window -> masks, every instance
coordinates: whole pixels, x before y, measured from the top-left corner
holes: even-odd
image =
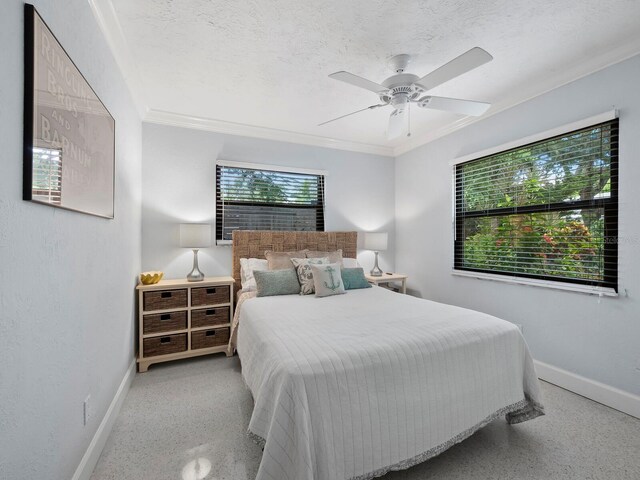
[[[231,240],[233,230],[239,229],[248,230],[324,231],[324,175],[299,171],[291,171],[268,169],[218,164],[216,168],[216,238],[219,243]]]
[[[61,205],[62,185],[62,162],[61,151],[56,149],[43,148],[33,147],[32,192],[33,199],[57,205]]]
[[[584,128],[456,165],[455,170],[455,234],[454,269],[564,282],[617,289],[618,155],[618,119]]]

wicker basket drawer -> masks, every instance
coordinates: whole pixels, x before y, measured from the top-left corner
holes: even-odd
[[[192,328],[197,328],[202,327],[219,325],[229,323],[230,320],[229,307],[217,307],[206,309],[192,310],[191,315],[191,324]]]
[[[149,357],[182,352],[187,350],[187,333],[179,334],[149,338],[143,340],[144,357]]]
[[[191,348],[192,350],[212,347],[224,345],[228,344],[230,333],[230,328],[222,328],[198,331],[191,333]]]
[[[187,307],[187,289],[175,289],[171,290],[157,291],[144,292],[144,300],[143,309],[146,311],[162,310],[167,309]]]
[[[213,305],[223,303],[230,303],[230,289],[229,285],[223,285],[221,286],[216,286],[196,288],[192,288],[191,301],[192,306]]]
[[[187,327],[187,311],[178,311],[176,312],[170,312],[158,314],[146,315],[143,316],[143,333],[145,334],[158,333],[177,330],[186,329]]]

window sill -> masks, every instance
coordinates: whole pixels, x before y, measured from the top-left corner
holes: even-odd
[[[618,297],[619,295],[613,288],[601,287],[573,284],[564,282],[558,282],[546,280],[540,280],[528,278],[507,276],[508,275],[493,274],[478,272],[459,270],[453,269],[452,275],[479,279],[495,281],[512,284],[532,286],[555,289],[593,295],[613,297]]]

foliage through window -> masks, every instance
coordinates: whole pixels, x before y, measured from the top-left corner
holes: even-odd
[[[231,240],[233,230],[276,230],[299,231],[324,231],[324,175],[248,168],[220,165],[216,166],[216,241]]]
[[[618,119],[457,165],[455,169],[455,209],[456,231],[454,269],[569,282],[617,289],[618,167]]]

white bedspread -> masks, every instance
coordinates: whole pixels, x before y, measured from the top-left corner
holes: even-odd
[[[295,295],[246,299],[238,312],[239,320],[237,347],[242,363],[242,373],[256,401],[248,430],[265,447],[257,479],[322,480],[367,479],[382,475],[388,471],[406,468],[437,455],[498,416],[505,414],[512,424],[543,414],[538,381],[527,346],[518,328],[509,322],[478,312],[415,298],[376,287],[325,298]]]

